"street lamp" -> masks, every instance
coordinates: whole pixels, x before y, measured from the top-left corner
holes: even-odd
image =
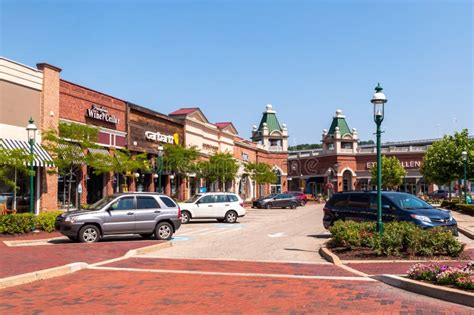
[[[379,82],[376,88],[375,87],[375,92],[371,101],[374,107],[374,120],[376,124],[377,128],[376,127],[377,160],[376,164],[377,170],[377,223],[376,227],[378,232],[382,234],[384,229],[382,219],[382,200],[381,191],[382,181],[381,168],[382,164],[381,157],[381,124],[384,118],[384,105],[387,101]]]
[[[29,173],[30,181],[30,203],[29,210],[33,215],[34,213],[34,163],[33,165],[34,157],[33,159],[35,141],[36,139],[36,134],[37,128],[32,118],[30,117],[28,124],[26,128],[27,132],[28,142],[30,146],[30,175]]]
[[[158,151],[157,166],[157,170],[158,188],[158,193],[162,193],[162,183],[161,179],[163,164],[163,146],[159,145],[161,146],[158,146]]]
[[[467,152],[465,151],[463,151],[461,155],[462,155],[462,158],[464,166],[464,201],[466,205],[467,203]]]

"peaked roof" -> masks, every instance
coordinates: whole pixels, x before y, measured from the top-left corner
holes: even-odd
[[[194,112],[200,110],[198,107],[194,107],[190,108],[181,108],[169,114],[170,115],[186,115]]]
[[[218,128],[222,130],[227,129],[227,131],[229,131],[235,134],[238,134],[238,132],[236,128],[235,127],[232,122],[217,122],[213,124]]]
[[[338,127],[341,135],[350,134],[352,134],[351,130],[348,125],[345,119],[345,116],[343,115],[341,110],[336,110],[336,114],[333,118],[331,125],[329,129],[328,134],[335,134],[335,130],[337,126]]]
[[[263,131],[263,126],[265,122],[268,129],[269,134],[270,134],[274,131],[282,131],[281,125],[280,124],[277,118],[276,113],[273,109],[271,104],[266,105],[266,109],[263,113],[263,115],[259,125],[257,129],[254,134],[254,138],[256,136],[262,135]]]

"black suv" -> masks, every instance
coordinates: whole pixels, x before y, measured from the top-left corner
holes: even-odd
[[[458,235],[457,224],[456,220],[452,217],[449,210],[435,208],[424,201],[410,194],[397,192],[382,192],[382,218],[383,222],[398,221],[406,221],[414,223],[422,228],[429,228],[443,226],[451,230],[454,235]],[[377,221],[377,211],[376,192],[344,192],[334,194],[324,206],[323,225],[327,229],[337,220],[370,221]]]

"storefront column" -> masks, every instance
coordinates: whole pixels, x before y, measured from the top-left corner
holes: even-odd
[[[82,193],[80,197],[81,201],[79,202],[82,204],[86,204],[87,202],[87,196],[88,186],[87,188],[88,183],[87,178],[88,174],[87,169],[87,165],[83,164],[81,167],[81,175],[80,181],[82,185]]]
[[[106,191],[105,196],[110,195],[114,193],[113,188],[113,172],[110,172],[106,174]]]
[[[179,191],[178,198],[181,200],[186,200],[187,198],[187,179],[188,178],[184,177],[179,178],[181,179],[179,185]]]
[[[148,174],[145,176],[150,176],[150,180],[149,184],[150,183],[147,188],[148,190],[146,191],[151,192],[155,192],[156,190],[156,184],[157,178],[156,180],[153,176],[153,174]]]
[[[37,175],[40,179],[40,185],[35,189],[39,189],[40,193],[40,212],[47,211],[58,210],[58,178],[57,174],[48,174],[45,168],[41,168],[41,172],[37,167]]]
[[[167,177],[166,175],[166,183],[165,187],[164,192],[166,195],[171,196],[171,182],[169,174]]]

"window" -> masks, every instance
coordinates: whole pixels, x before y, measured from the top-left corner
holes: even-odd
[[[215,203],[216,201],[216,196],[214,195],[208,195],[204,196],[204,197],[200,199],[200,203]]]
[[[161,201],[168,207],[173,208],[177,207],[176,203],[172,200],[170,198],[164,197],[160,197]]]
[[[114,210],[133,210],[134,208],[134,197],[124,197],[115,202],[111,205],[111,209]]]
[[[369,199],[370,199],[369,195],[363,194],[352,194],[349,199],[349,203],[348,206],[352,208],[362,208],[367,209],[369,206]]]
[[[334,207],[345,207],[347,204],[348,195],[346,194],[335,194],[330,201],[330,205]]]
[[[228,201],[227,196],[225,195],[216,195],[216,202],[221,203],[229,202]]]
[[[329,143],[328,145],[328,149],[331,150],[335,149],[334,148],[334,143]]]
[[[151,197],[137,197],[137,209],[149,209],[160,208],[159,204],[158,203],[155,198]]]
[[[370,197],[370,209],[377,210],[377,196],[376,194],[372,194]],[[384,196],[382,196],[382,208],[387,207],[393,208],[393,206],[391,202]]]
[[[231,202],[238,202],[238,197],[234,195],[227,195],[228,200]]]
[[[402,209],[408,210],[413,209],[432,209],[433,207],[422,200],[412,195],[408,194],[390,194],[386,196],[395,204]]]
[[[249,155],[246,153],[242,153],[242,160],[244,161],[248,161],[249,159]]]

